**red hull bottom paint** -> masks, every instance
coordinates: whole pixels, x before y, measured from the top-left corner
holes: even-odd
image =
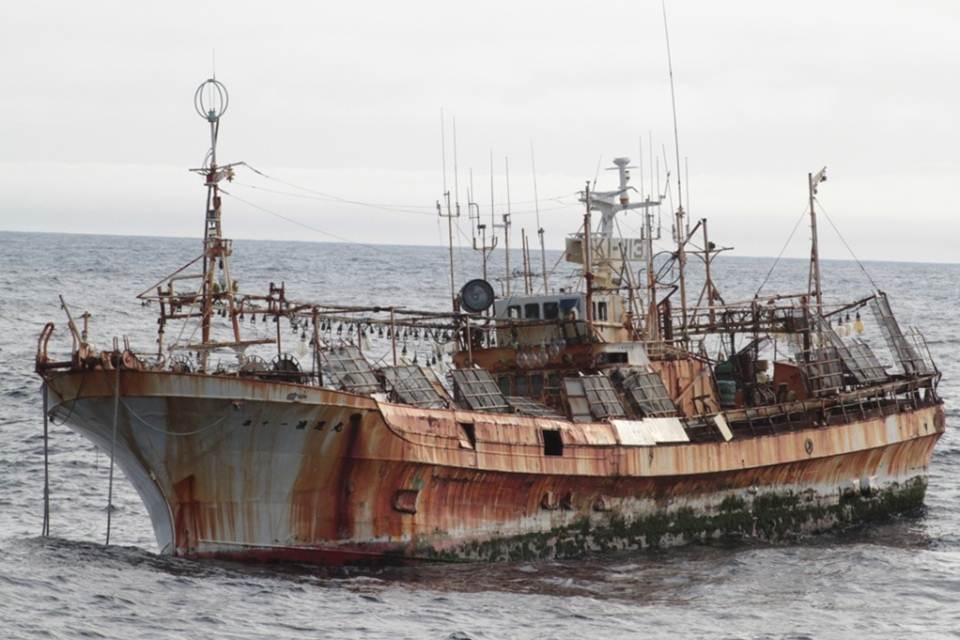
[[[123,371],[116,460],[147,505],[162,552],[191,557],[304,562],[331,565],[565,557],[588,553],[659,547],[733,536],[784,539],[912,511],[922,506],[930,455],[945,426],[940,404],[882,407],[810,428],[716,442],[645,445],[624,444],[614,425],[451,410],[417,410],[336,391],[227,377]],[[49,381],[56,415],[103,448],[111,448],[114,372],[92,371],[59,375]],[[545,455],[542,430],[559,430],[563,445],[561,455]]]

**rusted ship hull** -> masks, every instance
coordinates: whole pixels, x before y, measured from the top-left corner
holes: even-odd
[[[111,449],[116,406],[116,460],[147,506],[161,552],[192,557],[206,556],[315,562],[324,564],[432,560],[493,560],[577,555],[586,552],[664,546],[731,535],[779,539],[912,510],[922,506],[931,451],[946,426],[941,404],[903,404],[820,426],[716,442],[642,446],[625,444],[615,425],[452,410],[423,410],[316,387],[217,376],[122,370],[94,370],[58,374],[48,378],[53,414],[105,450]],[[545,452],[543,429],[560,431],[563,451]]]

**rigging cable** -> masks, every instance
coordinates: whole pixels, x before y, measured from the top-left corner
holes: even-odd
[[[424,215],[433,215],[434,206],[426,205],[402,204],[390,203],[374,203],[350,199],[306,187],[269,175],[247,163],[243,163],[246,167],[258,175],[265,178],[298,190],[304,191],[321,197],[329,201],[335,201],[385,210],[402,210],[395,212],[414,213]],[[563,202],[561,199],[577,193],[565,193],[559,195],[543,199],[543,200],[554,201],[566,207],[573,206]],[[519,201],[513,204],[535,204],[534,200]],[[252,188],[258,188],[262,190],[270,191],[270,189],[248,185],[242,185]],[[518,213],[535,213],[534,209]],[[278,193],[285,193],[280,191],[272,190]],[[288,193],[285,195],[297,195]]]
[[[770,269],[756,291],[754,297],[758,296],[782,258],[783,254],[789,245],[801,222],[805,219],[809,212],[805,206],[792,230]]]
[[[372,245],[356,241],[315,227],[258,205],[225,190],[221,187],[220,192],[233,198],[234,199],[262,212],[272,215],[291,223],[346,243],[373,248],[376,248]]]
[[[881,290],[867,271],[864,266],[838,229],[827,212],[818,199],[814,198],[815,204],[824,215],[839,238],[852,257],[871,284],[876,292]]]
[[[368,203],[340,198],[303,194],[234,181],[233,185],[255,190],[298,198],[330,203],[337,202],[366,207],[390,213],[435,216],[435,206],[429,207],[429,211],[412,210],[416,208],[428,208],[417,205],[384,204]],[[565,210],[579,205],[564,202],[561,198],[568,197],[573,194],[565,194],[544,199],[554,202],[562,206],[541,209],[541,211],[554,211]],[[512,212],[520,215],[536,214],[535,209]]]

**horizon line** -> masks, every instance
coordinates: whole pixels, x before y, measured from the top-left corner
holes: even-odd
[[[27,234],[101,237],[186,240],[203,241],[199,236],[154,235],[55,231],[31,231],[7,229],[0,228],[0,234]],[[351,245],[408,248],[430,248],[447,249],[447,245],[435,244],[398,244],[394,243],[322,240],[284,239],[238,237],[231,239],[256,242],[288,242],[310,244]],[[883,260],[873,259],[858,260],[863,263],[880,263],[947,265],[956,265],[960,262],[906,259],[907,260],[887,259]],[[741,254],[725,256],[720,253],[719,257],[764,259],[775,260],[777,256],[767,255],[747,255]],[[858,262],[855,258],[821,258],[823,262]],[[809,261],[809,257],[797,257],[781,256],[779,260],[798,260]],[[459,244],[454,247],[472,249],[470,245]],[[547,248],[547,251],[563,252],[565,249]],[[518,247],[511,251],[521,251]]]

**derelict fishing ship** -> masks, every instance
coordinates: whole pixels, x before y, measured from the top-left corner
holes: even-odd
[[[501,297],[484,278],[463,284],[449,313],[390,306],[352,306],[299,301],[274,282],[264,294],[243,293],[230,276],[231,242],[221,234],[221,183],[232,178],[237,165],[217,165],[216,142],[227,93],[212,79],[197,89],[197,108],[210,125],[212,145],[203,169],[207,198],[203,254],[140,296],[159,307],[157,350],[146,355],[115,339],[112,349],[98,350],[90,343],[87,315],[79,328],[64,304],[73,344],[69,360],[47,356],[54,325],[48,324],[39,339],[36,367],[45,384],[48,415],[66,422],[111,455],[145,502],[162,552],[185,556],[291,560],[324,563],[548,557],[700,541],[731,535],[778,539],[906,512],[922,506],[931,453],[946,424],[936,389],[940,377],[919,334],[901,331],[883,292],[844,304],[827,304],[821,294],[814,195],[825,172],[809,176],[813,247],[809,287],[802,293],[758,296],[743,302],[725,302],[709,271],[719,249],[708,240],[705,219],[689,230],[682,206],[675,212],[676,248],[655,265],[653,210],[661,196],[631,202],[628,159],[615,160],[620,185],[610,192],[583,191],[584,226],[567,240],[565,257],[579,271],[581,287],[551,289],[545,279],[539,296],[525,266],[523,294],[512,292],[509,274]],[[410,362],[402,345],[414,338],[448,346],[448,356]],[[645,221],[641,238],[619,238],[615,218],[626,211],[638,211]],[[696,305],[687,304],[688,259],[704,264],[704,283]],[[862,334],[868,322],[894,363],[885,367]],[[305,365],[287,351],[290,342],[309,345],[310,363]],[[195,326],[191,341],[168,340],[170,327]],[[246,338],[251,325],[272,327],[268,337]]]

